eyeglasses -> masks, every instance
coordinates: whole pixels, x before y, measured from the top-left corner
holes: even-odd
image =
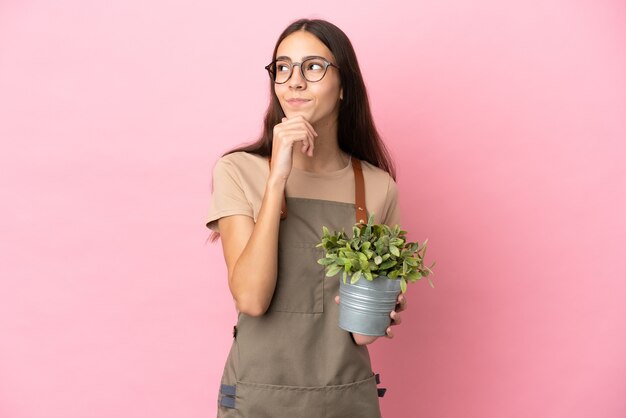
[[[328,67],[334,67],[338,69],[340,68],[332,63],[321,57],[308,57],[300,63],[298,62],[292,62],[287,59],[277,59],[265,67],[268,72],[271,79],[277,84],[282,84],[288,81],[291,77],[295,66],[299,66],[301,74],[306,81],[313,82],[318,82],[324,77],[327,71]]]

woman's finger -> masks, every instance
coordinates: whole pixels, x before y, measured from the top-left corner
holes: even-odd
[[[317,137],[318,135],[313,127],[310,123],[310,122],[303,118],[302,119],[303,121],[306,126],[313,136],[313,137]]]
[[[314,136],[304,123],[300,122],[295,124],[283,123],[275,126],[274,135],[282,139],[289,137],[296,140],[301,140],[310,139],[312,142],[315,138]]]
[[[388,327],[386,331],[386,337],[391,339],[392,338],[394,337],[393,331],[392,331],[391,327]]]
[[[402,321],[401,316],[397,311],[393,311],[390,313],[391,321],[391,326],[399,325]]]
[[[292,147],[294,142],[302,141],[300,142],[308,148],[312,145],[312,139],[309,132],[303,127],[299,127],[297,128],[293,128],[281,129],[277,130],[275,134],[275,138],[281,143],[286,145]]]
[[[301,151],[305,153],[311,157],[313,156],[314,146],[314,140],[318,135],[313,127],[303,116],[297,116],[292,118],[283,118],[283,124],[286,128],[297,127],[305,129],[307,132],[307,142],[306,147],[302,146]]]
[[[404,295],[405,294],[400,294],[398,298],[395,310],[396,312],[400,312],[404,311],[407,307],[407,301]]]
[[[309,140],[308,152],[308,156],[311,157],[313,156],[314,146],[315,148],[314,141],[315,138],[312,135],[311,137],[311,133],[309,131],[308,142]]]
[[[301,124],[306,127],[306,128],[311,134],[313,138],[317,137],[318,135],[314,128],[313,127],[310,122],[303,117],[299,115],[292,118],[283,118],[283,123],[291,125],[297,124]]]

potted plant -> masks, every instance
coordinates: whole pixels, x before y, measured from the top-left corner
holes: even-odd
[[[427,239],[420,246],[418,242],[407,242],[406,237],[407,231],[402,230],[398,224],[392,227],[384,224],[374,224],[374,216],[370,215],[367,224],[355,224],[352,238],[348,237],[344,231],[331,233],[324,226],[321,241],[316,246],[325,250],[325,256],[317,261],[325,266],[327,278],[342,272],[340,283],[340,303],[339,326],[343,329],[354,333],[371,336],[384,336],[391,319],[389,315],[394,308],[400,292],[406,292],[407,284],[427,277],[431,286],[434,287],[429,276],[435,263],[428,267],[424,266],[423,262],[426,251]]]

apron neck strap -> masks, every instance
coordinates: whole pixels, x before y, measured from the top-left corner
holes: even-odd
[[[365,193],[364,178],[360,159],[353,157],[351,158],[355,181],[355,204],[356,224],[360,224],[363,225],[367,223],[368,218],[365,200]],[[280,220],[285,219],[287,215],[286,197],[283,194],[283,199],[281,207],[281,213]],[[268,163],[271,171],[271,155],[268,159]]]
[[[351,157],[354,174],[355,182],[355,201],[356,223],[362,225],[367,223],[368,218],[365,201],[365,195],[364,178],[361,164],[360,160],[354,157]]]

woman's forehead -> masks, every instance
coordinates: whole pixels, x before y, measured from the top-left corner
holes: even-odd
[[[297,31],[286,37],[279,45],[277,50],[276,57],[287,57],[294,61],[298,61],[310,56],[318,56],[330,59],[334,59],[334,57],[330,50],[314,35],[305,31]]]

